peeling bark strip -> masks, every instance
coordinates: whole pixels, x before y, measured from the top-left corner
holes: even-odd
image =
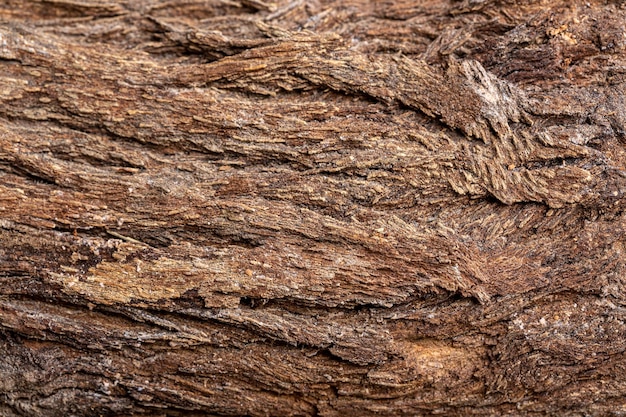
[[[622,1],[560,1],[428,0],[416,2],[322,1],[4,0],[0,10],[0,416],[251,415],[345,416],[486,415],[608,415],[626,412],[626,269],[624,264],[626,168],[626,4]]]

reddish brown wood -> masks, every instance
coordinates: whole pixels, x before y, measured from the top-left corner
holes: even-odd
[[[626,180],[626,4],[622,1],[322,1],[4,0],[0,10],[0,416],[250,415],[389,416],[443,415],[598,416],[626,414],[625,202]]]

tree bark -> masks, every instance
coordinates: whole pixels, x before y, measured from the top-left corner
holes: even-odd
[[[490,415],[620,415],[626,411],[626,270],[624,261],[626,168],[626,3],[622,1],[569,1],[427,0],[418,2],[154,0],[3,0],[0,11],[0,416],[251,415],[343,416]]]

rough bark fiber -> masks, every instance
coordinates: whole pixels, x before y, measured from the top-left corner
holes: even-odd
[[[626,269],[624,264],[626,167],[626,3],[622,1],[474,0],[370,1],[71,0],[3,0],[0,11],[0,416],[250,415],[359,416],[470,415],[623,415],[626,411]]]

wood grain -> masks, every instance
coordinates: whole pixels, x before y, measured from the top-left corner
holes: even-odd
[[[626,189],[626,4],[622,1],[328,1],[0,0],[0,416],[129,416],[290,415],[297,416],[618,415],[626,411],[625,193]]]

